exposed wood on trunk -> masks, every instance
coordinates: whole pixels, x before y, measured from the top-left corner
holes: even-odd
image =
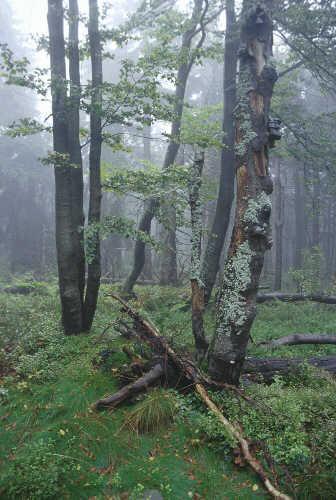
[[[256,458],[249,445],[248,441],[243,435],[240,429],[232,424],[210,398],[205,385],[213,386],[212,381],[207,379],[195,365],[189,360],[178,355],[170,346],[166,339],[160,335],[153,325],[141,317],[139,313],[132,308],[118,296],[112,294],[110,295],[122,305],[122,311],[127,313],[135,322],[137,327],[135,333],[144,341],[150,345],[154,353],[163,355],[163,359],[166,368],[169,362],[180,376],[184,378],[200,397],[203,402],[218,419],[225,428],[230,436],[239,446],[246,461],[252,469],[259,477],[267,490],[273,498],[286,500],[290,500],[290,497],[277,490],[269,479],[262,465]],[[110,396],[95,403],[94,408],[102,408],[106,406],[110,406],[114,407],[127,398],[136,394],[141,390],[146,390],[149,384],[155,383],[163,374],[165,371],[160,363],[156,363],[153,369],[135,382],[123,388],[114,395]],[[219,385],[214,382],[215,387]]]
[[[298,294],[276,293],[270,293],[266,294],[258,294],[257,299],[257,303],[263,303],[268,301],[277,300],[287,302],[293,302],[310,301],[334,305],[332,304],[336,304],[336,296],[331,296],[316,294]]]
[[[234,110],[236,103],[236,78],[239,40],[238,25],[236,21],[235,10],[235,0],[226,0],[226,24],[224,58],[224,77],[223,81],[224,93],[224,113],[223,118],[224,146],[221,152],[221,170],[218,195],[214,219],[210,230],[202,264],[202,280],[205,286],[205,303],[208,304],[216,278],[219,267],[220,259],[225,239],[229,226],[231,209],[234,197],[235,163],[234,143],[235,138]]]
[[[321,356],[319,357],[312,357],[307,359],[301,358],[292,358],[288,359],[284,358],[250,358],[246,359],[243,369],[243,373],[250,376],[260,378],[267,382],[271,382],[276,375],[285,376],[298,370],[300,364],[307,363],[317,368],[325,370],[332,374],[336,374],[336,356]]]
[[[99,13],[97,0],[89,0],[89,38],[91,62],[92,74],[92,91],[90,117],[90,131],[91,135],[89,159],[90,181],[90,192],[88,220],[90,232],[89,242],[90,248],[88,263],[88,272],[86,293],[85,297],[84,320],[84,326],[86,330],[90,329],[92,324],[96,308],[100,283],[101,269],[100,244],[99,230],[97,226],[99,224],[101,215],[101,197],[102,199],[100,164],[101,159],[102,137],[101,125],[102,89],[103,78],[102,69],[102,50],[99,29]]]
[[[216,330],[209,352],[209,372],[213,378],[233,384],[238,384],[246,353],[251,328],[256,312],[256,298],[265,252],[271,246],[270,232],[271,194],[273,185],[268,166],[268,121],[273,87],[277,77],[276,71],[269,63],[272,50],[273,31],[271,1],[252,3],[244,0],[242,11],[240,61],[237,108],[236,114],[237,201],[235,223],[228,258],[224,267],[223,280],[217,303],[216,320]]]
[[[276,347],[290,345],[320,344],[336,344],[336,334],[332,335],[326,334],[308,334],[310,333],[302,334],[296,333],[266,342],[263,342],[257,345],[263,345],[271,347]]]

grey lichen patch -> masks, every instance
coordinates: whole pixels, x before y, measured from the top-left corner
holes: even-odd
[[[246,210],[244,216],[243,220],[246,225],[252,225],[260,223],[260,216],[263,212],[271,210],[271,197],[262,191],[256,199],[250,199]]]
[[[217,338],[230,335],[234,330],[236,335],[240,335],[240,329],[244,324],[246,320],[245,299],[243,295],[250,285],[251,279],[251,273],[250,266],[253,254],[248,242],[244,242],[239,248],[235,255],[230,258],[225,267],[223,280],[217,312],[217,326],[216,330]]]

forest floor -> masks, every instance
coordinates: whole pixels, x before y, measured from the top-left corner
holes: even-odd
[[[174,390],[156,389],[133,404],[127,404],[114,411],[94,412],[90,407],[96,400],[115,391],[118,386],[117,376],[129,360],[121,349],[126,342],[136,354],[144,347],[120,337],[111,324],[118,314],[118,307],[107,294],[110,288],[102,286],[97,316],[91,334],[65,338],[59,325],[59,309],[56,285],[36,284],[34,292],[28,295],[0,293],[0,497],[4,499],[144,499],[149,490],[158,490],[164,499],[250,499],[267,497],[258,480],[247,468],[233,464],[231,443],[216,422],[192,393],[182,396]],[[305,365],[299,373],[284,380],[277,378],[272,385],[252,384],[246,388],[247,393],[264,405],[261,410],[249,406],[242,400],[227,394],[213,396],[231,420],[241,422],[246,434],[253,440],[266,442],[273,457],[279,465],[276,469],[281,486],[294,497],[305,499],[331,499],[336,497],[336,446],[335,442],[336,406],[336,385],[332,378]],[[276,303],[259,307],[252,335],[255,343],[295,332],[336,333],[335,306],[308,303],[294,304]],[[154,287],[137,289],[139,296],[136,306],[170,339],[176,349],[191,350],[190,312],[182,309],[188,298],[188,290]],[[260,356],[306,356],[322,354],[335,354],[335,346],[307,346],[283,347],[274,351],[252,345],[249,353]],[[211,308],[205,319],[210,332],[214,323]]]

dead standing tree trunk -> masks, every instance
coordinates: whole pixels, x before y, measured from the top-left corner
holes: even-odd
[[[234,384],[238,384],[245,357],[250,331],[256,312],[256,298],[265,252],[270,246],[270,224],[271,202],[270,197],[273,187],[268,166],[268,143],[269,139],[268,126],[269,111],[274,84],[277,78],[276,70],[268,63],[272,52],[272,37],[273,33],[271,1],[255,2],[244,0],[242,12],[241,29],[241,45],[239,53],[240,62],[238,92],[238,101],[236,111],[237,202],[235,222],[228,258],[225,265],[222,286],[218,297],[216,317],[216,328],[209,354],[209,371],[213,378]]]

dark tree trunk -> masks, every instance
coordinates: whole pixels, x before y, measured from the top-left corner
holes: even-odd
[[[314,344],[312,345],[323,344],[336,344],[336,335],[334,334],[330,335],[326,334],[312,334],[308,333],[300,334],[296,333],[269,341],[258,344],[268,346],[272,348],[284,346]]]
[[[251,328],[256,312],[256,298],[265,252],[270,246],[270,225],[272,182],[269,172],[268,161],[268,119],[273,87],[277,77],[276,70],[268,63],[272,52],[273,27],[271,10],[272,2],[268,1],[252,6],[250,0],[244,0],[242,12],[239,82],[238,92],[239,97],[236,110],[237,201],[235,224],[228,256],[224,269],[222,286],[218,298],[216,313],[216,328],[209,354],[209,371],[213,378],[237,385],[244,361]]]
[[[175,95],[174,114],[175,118],[171,124],[170,141],[168,145],[163,165],[164,170],[168,168],[175,162],[180,145],[179,141],[185,92],[189,74],[194,62],[194,57],[191,53],[192,42],[197,30],[202,13],[203,0],[194,0],[194,7],[191,21],[191,26],[183,35],[180,53],[182,61],[178,69],[177,79],[175,91]],[[133,268],[124,285],[123,292],[127,294],[132,293],[133,287],[142,271],[145,261],[145,243],[137,239],[135,244]],[[169,279],[170,283],[177,283],[176,248],[176,235],[170,238],[171,244],[168,251],[169,257],[162,256],[162,263],[167,262],[168,272],[165,266],[164,274],[169,274]],[[138,229],[149,234],[151,227],[151,223],[159,203],[158,199],[150,199],[145,205],[143,216],[141,218]],[[203,34],[197,48],[203,44],[204,38]],[[165,278],[160,282],[167,285]]]
[[[332,305],[336,304],[336,296],[332,296],[317,294],[297,294],[275,293],[271,293],[267,294],[257,294],[257,303],[263,303],[268,301],[277,300],[288,302],[297,302],[310,300],[310,301],[328,304]]]
[[[275,191],[274,189],[275,199],[274,223],[275,231],[275,268],[274,291],[280,291],[282,286],[282,277],[283,255],[283,237],[284,215],[284,190],[281,179],[280,158],[274,158],[275,170]]]
[[[215,214],[204,255],[202,266],[202,280],[205,285],[205,302],[209,302],[219,267],[221,254],[228,229],[230,221],[230,214],[234,196],[235,164],[234,144],[235,138],[234,111],[236,103],[236,89],[237,55],[239,43],[238,27],[236,22],[235,9],[235,0],[227,0],[226,5],[226,28],[224,58],[224,114],[223,121],[224,143],[225,145],[221,153],[221,169],[219,190]]]
[[[97,0],[89,0],[89,37],[91,61],[92,73],[92,92],[90,118],[90,128],[91,134],[89,159],[90,177],[90,195],[88,220],[90,232],[89,245],[90,249],[88,263],[88,274],[85,301],[85,305],[84,326],[86,330],[90,329],[92,324],[97,304],[101,273],[100,241],[98,223],[99,225],[101,214],[101,200],[102,196],[100,170],[102,140],[101,121],[102,93],[102,52],[99,28],[99,13]]]
[[[63,23],[63,0],[48,0],[48,21],[50,44],[50,59],[52,88],[53,144],[54,150],[57,155],[55,163],[55,205],[56,227],[56,242],[59,282],[62,312],[62,321],[64,329],[67,334],[80,332],[82,328],[82,298],[79,284],[78,261],[76,253],[78,240],[74,236],[74,229],[72,214],[73,210],[72,189],[72,167],[68,165],[64,166],[64,155],[69,158],[69,144],[68,115],[66,107],[66,85],[65,45]]]
[[[295,268],[299,270],[302,266],[303,260],[303,251],[306,246],[306,236],[307,228],[305,210],[306,203],[305,196],[305,185],[303,173],[302,168],[298,165],[294,165],[295,171],[294,177],[295,181],[295,231],[296,235],[295,242]]]
[[[306,359],[302,358],[292,358],[288,359],[284,358],[248,358],[245,363],[243,369],[243,373],[248,375],[252,378],[261,378],[266,382],[272,382],[275,376],[285,376],[289,374],[297,372],[301,364],[307,363],[317,368],[325,370],[332,374],[336,374],[336,356],[322,356],[320,357],[314,357]]]
[[[69,65],[70,87],[70,97],[68,109],[68,129],[70,160],[71,164],[76,165],[76,168],[71,168],[72,211],[72,221],[74,229],[73,235],[76,247],[76,262],[81,300],[83,302],[84,298],[85,278],[84,228],[83,197],[83,177],[82,158],[80,140],[80,118],[79,114],[81,93],[80,80],[79,51],[79,44],[78,31],[79,19],[78,4],[77,0],[69,0]]]
[[[145,261],[143,271],[143,276],[145,280],[153,280],[152,258],[152,254],[151,247],[149,244],[146,244],[145,249]],[[143,142],[144,150],[144,160],[151,162],[152,158],[151,151],[151,126],[147,126],[144,130],[144,138]]]
[[[312,247],[318,247],[320,244],[320,210],[321,184],[320,175],[319,171],[314,169],[312,179],[313,184],[312,191],[312,209],[313,213],[312,222]]]
[[[145,262],[145,243],[138,239],[135,243],[134,252],[134,256],[133,267],[131,272],[128,276],[123,286],[123,293],[128,296],[132,295],[134,286],[138,279],[143,269]],[[147,234],[150,234],[151,230],[151,226],[154,215],[155,208],[157,207],[157,200],[152,198],[145,202],[144,211],[138,226],[138,230]]]

